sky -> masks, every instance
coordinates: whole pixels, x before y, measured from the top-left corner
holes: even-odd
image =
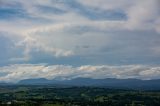
[[[0,0],[0,82],[17,82],[23,79],[36,78],[59,79],[71,79],[80,77],[85,78],[93,78],[97,79],[102,78],[117,78],[122,79],[126,78],[147,79],[160,79],[160,4],[160,0]]]

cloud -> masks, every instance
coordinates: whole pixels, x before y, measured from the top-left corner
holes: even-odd
[[[159,0],[139,0],[141,1],[137,0],[132,1],[126,0],[118,0],[120,1],[112,0],[84,0],[86,1],[79,0],[79,2],[86,6],[87,6],[93,9],[93,8],[97,8],[104,11],[105,10],[120,10],[124,12],[126,14],[127,18],[126,22],[123,26],[130,30],[153,30],[157,29],[156,24],[159,19],[160,15],[159,10],[160,12],[159,7],[160,3]]]
[[[159,18],[160,16],[159,7],[160,3],[159,0],[152,0],[154,1],[148,0],[141,0],[141,1],[134,3],[136,4],[130,7],[132,8],[129,8],[127,12],[128,16],[128,27],[132,29],[137,29],[137,30],[139,29],[144,30],[142,29],[147,30],[155,30],[156,28],[156,22]]]
[[[14,49],[10,49],[9,52],[14,54],[5,60],[13,63],[20,62],[29,62],[36,61],[39,63],[38,59],[44,57],[49,56],[53,61],[57,60],[54,58],[59,58],[59,63],[63,63],[64,59],[69,58],[71,59],[67,61],[74,61],[73,58],[81,58],[81,60],[86,61],[90,64],[97,62],[97,64],[106,64],[110,62],[115,61],[112,63],[121,64],[122,60],[127,64],[134,64],[139,63],[139,61],[143,64],[147,63],[152,64],[152,63],[156,64],[160,63],[154,60],[159,57],[159,40],[159,1],[157,0],[136,0],[132,1],[126,0],[82,0],[67,0],[69,1],[61,0],[35,0],[33,1],[29,0],[25,0],[21,1],[17,0],[9,1],[11,0],[1,0],[0,3],[1,6],[0,11],[4,10],[9,12],[1,12],[1,16],[6,16],[1,18],[0,19],[0,32],[7,33],[3,35],[6,36],[8,41],[13,41],[12,44]],[[75,61],[77,64],[82,65],[82,63],[78,61]],[[37,59],[37,55],[42,55],[40,56]],[[10,18],[8,15],[14,16]],[[3,44],[5,48],[7,44]],[[6,52],[4,55],[8,55]],[[50,63],[49,59],[47,62]]]
[[[36,64],[17,64],[13,65],[1,67],[0,68],[0,81],[11,82],[16,82],[23,79],[36,78],[58,79],[62,79],[60,80],[67,79],[71,79],[80,77],[85,78],[93,78],[97,79],[112,78],[124,79],[128,78],[147,79],[155,79],[160,77],[160,67],[156,66],[138,65],[124,65],[120,66],[102,65],[97,66],[91,65],[85,65],[77,67],[74,67],[70,65],[54,65]]]

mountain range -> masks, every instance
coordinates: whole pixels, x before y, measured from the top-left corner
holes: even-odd
[[[101,79],[82,78],[77,78],[69,80],[50,80],[43,78],[39,78],[37,79],[27,79],[19,81],[17,84],[22,85],[50,85],[67,86],[84,86],[99,87],[116,88],[125,89],[123,88],[128,89],[138,89],[155,90],[160,90],[160,79],[150,80],[131,79],[117,79],[113,78]]]

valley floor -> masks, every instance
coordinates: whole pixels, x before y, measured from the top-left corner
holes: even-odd
[[[152,91],[132,90],[112,89],[105,88],[91,87],[57,87],[53,86],[33,85],[24,86],[17,85],[9,86],[5,85],[7,86],[0,86],[0,106],[160,106],[160,91]]]

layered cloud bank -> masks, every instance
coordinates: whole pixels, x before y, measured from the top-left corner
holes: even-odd
[[[146,80],[151,79],[158,79],[160,75],[160,67],[154,67],[143,65],[132,65],[116,66],[104,65],[98,66],[86,65],[78,67],[69,66],[65,65],[47,65],[39,64],[35,65],[31,64],[19,64],[15,65],[14,65],[2,67],[0,69],[1,70],[0,73],[1,74],[0,81],[9,82],[16,82],[24,79],[37,78],[57,79],[62,80],[67,80],[75,78],[80,78],[78,77],[85,78],[91,78],[98,79],[113,78],[124,79],[131,78],[142,79]]]

